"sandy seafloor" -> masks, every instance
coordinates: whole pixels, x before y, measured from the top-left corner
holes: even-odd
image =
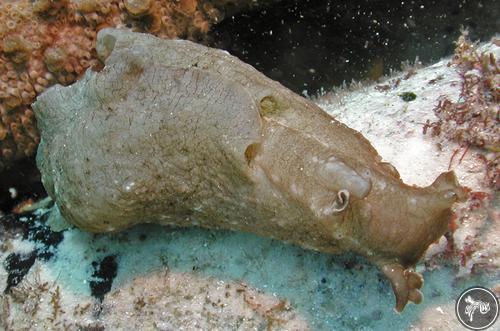
[[[456,207],[462,212],[460,227],[454,234],[456,255],[473,245],[474,250],[461,265],[456,257],[445,257],[446,238],[431,247],[417,269],[425,278],[423,304],[417,305],[409,304],[401,315],[393,311],[394,297],[390,285],[377,268],[362,258],[349,254],[336,256],[309,251],[277,241],[246,234],[195,229],[174,229],[152,225],[142,225],[121,233],[106,235],[91,235],[74,228],[64,231],[62,242],[52,244],[31,234],[31,239],[23,239],[21,232],[13,230],[3,234],[0,250],[0,289],[6,288],[9,276],[8,256],[26,257],[37,248],[35,262],[12,293],[0,295],[0,329],[15,330],[339,330],[464,330],[455,317],[454,308],[455,300],[462,291],[471,285],[480,285],[500,291],[500,231],[498,206],[492,205],[469,212],[465,205]],[[440,172],[447,171],[451,154],[458,148],[456,144],[421,134],[425,119],[435,119],[432,110],[443,93],[453,100],[457,100],[460,90],[460,78],[446,59],[434,65],[417,70],[415,75],[400,74],[401,82],[394,87],[394,76],[381,83],[326,95],[316,100],[321,107],[341,121],[364,134],[384,158],[397,168],[406,183],[428,186]],[[460,182],[475,191],[485,191],[484,168],[476,154],[482,151],[470,150],[460,163],[452,163]],[[112,289],[100,299],[91,295],[91,286],[96,293],[110,285]],[[418,98],[406,103],[399,95],[404,92],[414,92]],[[484,47],[500,56],[500,48],[490,44]],[[37,210],[38,222],[44,219],[45,210]],[[391,87],[385,91],[375,87],[385,84]],[[26,217],[19,222],[33,222],[33,218]]]

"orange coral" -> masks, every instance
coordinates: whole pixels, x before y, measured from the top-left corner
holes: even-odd
[[[33,113],[30,106],[37,95],[53,84],[58,83],[65,85],[71,84],[83,74],[87,68],[99,64],[95,52],[95,39],[98,31],[105,27],[127,27],[137,31],[150,33],[163,38],[176,38],[201,39],[208,31],[211,25],[221,19],[221,13],[206,0],[83,0],[76,1],[64,0],[14,0],[0,2],[0,171],[11,162],[34,154],[39,138]]]

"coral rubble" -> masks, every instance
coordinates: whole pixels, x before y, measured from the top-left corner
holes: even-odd
[[[467,148],[471,147],[478,147],[486,150],[488,154],[481,156],[487,169],[486,177],[490,186],[496,190],[500,190],[500,73],[500,61],[492,52],[482,52],[478,49],[478,45],[469,41],[466,30],[456,43],[455,54],[448,65],[455,67],[461,78],[461,92],[458,100],[454,101],[445,96],[440,99],[434,110],[438,120],[433,122],[427,121],[424,127],[424,133],[430,131],[432,135],[445,137],[456,141],[461,145]]]
[[[183,38],[200,40],[214,23],[222,19],[222,12],[206,0],[106,0],[102,1],[92,0],[71,1],[67,0],[17,0],[0,2],[0,171],[15,160],[33,155],[39,141],[39,137],[30,104],[38,94],[55,83],[66,85],[73,83],[88,68],[98,64],[95,52],[95,41],[97,32],[104,27],[128,27],[136,31],[147,32],[163,38]]]

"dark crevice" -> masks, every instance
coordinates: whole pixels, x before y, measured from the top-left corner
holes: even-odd
[[[40,174],[36,166],[35,158],[34,157],[19,161],[18,161],[12,166],[0,172],[0,213],[3,212],[6,214],[12,211],[13,208],[20,203],[29,199],[36,201],[46,196],[47,195],[40,180]]]
[[[48,213],[39,216],[31,214],[25,214],[17,215],[11,214],[0,218],[0,241],[4,241],[10,236],[20,235],[23,239],[28,240],[37,244],[37,248],[27,254],[15,252],[8,255],[4,262],[4,267],[8,274],[5,292],[9,291],[11,287],[18,285],[23,279],[37,259],[46,261],[53,257],[55,249],[64,238],[64,232],[55,232],[50,229],[46,223]]]
[[[8,272],[7,283],[4,293],[8,293],[11,288],[19,284],[32,267],[36,259],[36,251],[31,252],[26,254],[18,253],[12,253],[8,255],[4,263],[5,270]]]
[[[46,213],[40,216],[32,214],[10,214],[0,218],[0,226],[5,232],[8,231],[12,233],[21,233],[22,237],[33,242],[40,244],[38,256],[42,255],[47,256],[49,250],[56,247],[64,239],[64,233],[52,231],[46,223],[49,213]]]
[[[100,261],[94,261],[92,264],[94,271],[92,275],[93,279],[89,283],[90,288],[92,296],[93,296],[101,301],[103,300],[105,294],[108,293],[111,289],[113,281],[117,274],[118,265],[116,255],[109,255]]]

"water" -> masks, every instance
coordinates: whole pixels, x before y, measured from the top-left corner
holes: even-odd
[[[269,77],[278,81],[300,94],[306,91],[310,95],[355,79],[375,79],[393,69],[400,70],[402,61],[414,61],[418,57],[424,64],[434,62],[453,53],[454,44],[464,27],[469,29],[473,40],[487,41],[500,30],[499,14],[500,8],[496,0],[483,0],[404,1],[398,0],[379,1],[367,0],[362,1],[286,0],[271,8],[227,18],[210,33],[213,45],[225,49],[245,62],[250,63]]]

